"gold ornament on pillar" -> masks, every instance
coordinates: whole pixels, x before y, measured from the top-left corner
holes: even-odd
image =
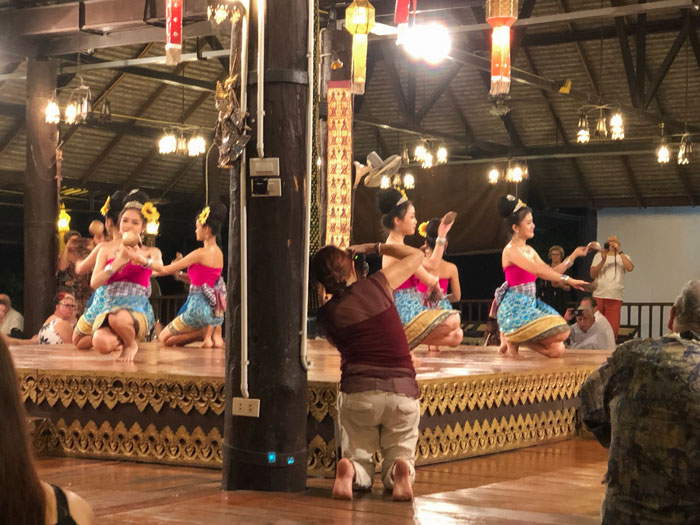
[[[375,24],[375,9],[368,0],[355,0],[346,8],[345,15],[345,27],[348,32],[353,35],[352,56],[352,81],[351,88],[353,94],[364,94],[365,88],[368,44],[368,35]]]
[[[491,80],[490,96],[505,95],[509,93],[511,80],[511,66],[510,47],[511,33],[510,28],[517,19],[518,9],[518,0],[486,0],[486,20],[492,28]]]

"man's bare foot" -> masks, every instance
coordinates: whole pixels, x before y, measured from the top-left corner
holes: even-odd
[[[353,499],[352,485],[355,473],[354,467],[351,461],[346,458],[342,458],[338,463],[337,467],[335,480],[332,493],[334,499],[351,500]]]
[[[138,345],[135,340],[131,345],[125,346],[122,350],[120,355],[117,359],[117,361],[122,362],[133,362],[134,358],[138,351]]]
[[[397,459],[393,468],[393,482],[394,486],[393,491],[393,499],[396,501],[411,501],[413,498],[413,492],[410,477],[410,467],[407,461],[402,459]]]
[[[214,344],[211,338],[208,338],[204,340],[201,347],[204,348],[210,348],[214,347]]]

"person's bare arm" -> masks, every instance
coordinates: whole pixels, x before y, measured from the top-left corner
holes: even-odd
[[[98,253],[100,249],[100,245],[98,243],[95,247],[87,257],[79,261],[75,265],[75,270],[76,274],[80,275],[86,273],[94,268],[97,258]]]
[[[54,330],[61,338],[65,343],[69,343],[72,341],[73,327],[69,322],[62,320],[58,320],[54,325]]]
[[[542,261],[534,262],[525,256],[518,248],[507,248],[507,257],[510,263],[514,264],[527,271],[543,279],[554,281],[562,280],[562,273],[556,271]],[[587,282],[571,278],[565,279],[569,285],[580,290]]]
[[[631,273],[634,269],[634,265],[626,254],[622,252],[620,252],[621,260],[626,271]]]
[[[167,265],[163,265],[161,260],[160,264],[154,261],[151,265],[151,268],[156,271],[161,275],[167,275],[174,274],[183,269],[186,268],[195,263],[201,262],[202,255],[203,251],[202,248],[198,248],[183,258],[176,259]]]
[[[388,267],[381,270],[391,288],[395,289],[405,282],[410,276],[417,272],[425,258],[423,253],[419,250],[406,245],[390,244],[391,245],[382,244],[379,249],[382,254],[387,253],[385,254],[400,260]]]
[[[590,271],[591,278],[596,279],[599,275],[604,265],[607,258],[608,252],[604,250],[600,252],[601,258],[600,262],[597,264],[592,264]]]
[[[452,265],[452,270],[450,276],[450,284],[451,292],[448,297],[449,302],[454,303],[461,301],[461,287],[459,279],[458,268],[454,265]]]

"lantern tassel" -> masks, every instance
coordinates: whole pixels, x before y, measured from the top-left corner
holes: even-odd
[[[365,34],[357,34],[353,36],[352,57],[352,72],[353,80],[351,90],[352,94],[362,95],[365,91],[366,69],[368,46],[368,36]]]

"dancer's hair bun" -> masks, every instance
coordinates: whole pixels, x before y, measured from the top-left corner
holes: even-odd
[[[215,222],[222,223],[225,221],[227,214],[227,208],[222,202],[217,201],[210,204],[210,211],[209,220]]]
[[[124,197],[122,201],[122,205],[124,206],[128,203],[137,202],[143,205],[144,204],[149,201],[149,197],[146,193],[139,189],[133,189]]]
[[[514,196],[509,194],[500,198],[498,202],[498,211],[502,218],[506,218],[510,216],[514,211],[517,205],[518,201]]]
[[[394,188],[390,188],[388,189],[380,190],[377,195],[377,203],[380,210],[382,214],[386,214],[392,211],[403,197],[401,192]]]

